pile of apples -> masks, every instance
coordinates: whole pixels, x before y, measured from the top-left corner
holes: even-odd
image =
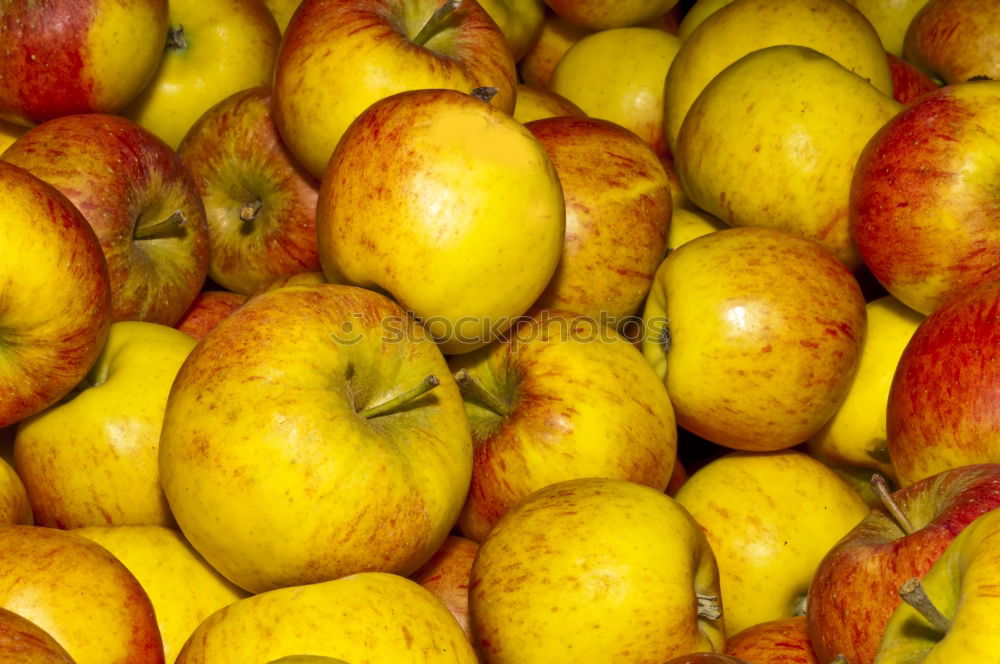
[[[1000,661],[1000,43],[1000,1],[977,0],[3,0],[0,4],[0,662],[14,664],[893,664]]]

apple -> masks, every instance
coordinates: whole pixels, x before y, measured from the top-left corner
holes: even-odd
[[[246,592],[229,583],[203,560],[177,530],[160,526],[111,526],[107,527],[88,527],[76,529],[73,533],[97,543],[109,551],[134,575],[150,598],[163,641],[165,664],[173,664],[179,651],[193,631],[214,612],[247,596]]]
[[[586,115],[578,106],[564,97],[547,89],[520,83],[517,87],[517,99],[512,116],[518,121],[525,124],[531,121],[553,117],[566,116],[585,117]]]
[[[177,330],[159,324],[139,322],[119,322],[112,325],[106,345],[89,373],[69,399],[19,423],[14,450],[16,466],[23,479],[38,525],[63,528],[104,525],[175,525],[160,485],[157,467],[157,452],[166,399],[178,370],[195,344],[195,340]]]
[[[640,27],[628,27],[600,31],[582,38],[565,52],[556,65],[548,87],[576,104],[589,116],[610,121],[634,132],[660,154],[666,151],[663,124],[663,96],[664,80],[681,43],[679,38],[660,29]]]
[[[476,542],[459,536],[449,535],[438,550],[423,566],[408,577],[429,591],[447,607],[467,635],[471,635],[468,612],[468,591],[472,565],[479,547]]]
[[[296,162],[282,142],[271,114],[271,94],[267,87],[259,87],[240,91],[213,106],[189,130],[178,149],[180,160],[191,172],[205,207],[210,249],[209,277],[223,288],[248,296],[274,279],[320,269],[317,248],[315,218],[319,182]]]
[[[885,288],[905,304],[926,315],[978,283],[1000,278],[1000,193],[994,185],[1000,174],[1000,136],[990,128],[1000,123],[1000,81],[979,81],[950,85],[925,95],[886,123],[867,143],[857,162],[851,187],[850,213],[853,236],[866,265]]]
[[[903,55],[920,69],[950,85],[967,81],[975,77],[984,77],[1000,81],[1000,3],[975,0],[930,0],[923,4],[911,19],[904,38]]]
[[[564,116],[531,122],[526,126],[544,147],[556,170],[563,194],[565,210],[565,237],[561,257],[555,273],[534,306],[569,310],[617,327],[639,310],[651,286],[654,274],[665,253],[671,213],[671,197],[667,176],[654,150],[635,134],[608,121]]]
[[[744,660],[720,653],[706,653],[692,653],[673,658],[664,664],[750,664]]]
[[[274,18],[261,0],[169,0],[169,27],[161,60],[150,82],[123,112],[129,118],[158,136],[175,150],[188,130],[200,116],[217,103],[240,90],[271,84],[281,33]]]
[[[321,264],[328,279],[386,291],[406,309],[418,317],[445,353],[454,354],[479,349],[505,330],[539,298],[555,271],[562,251],[565,228],[564,201],[558,175],[542,143],[512,117],[472,95],[443,89],[402,92],[375,103],[363,112],[343,136],[323,178],[317,210],[317,229]]]
[[[718,10],[732,2],[734,0],[695,0],[683,17],[678,27],[677,36],[683,41],[687,39],[703,21]]]
[[[301,3],[301,0],[264,0],[264,3],[275,19],[277,25],[282,34],[283,34],[295,11]]]
[[[28,620],[10,611],[0,608],[0,658],[13,664],[75,664],[71,657],[47,632]]]
[[[0,160],[0,293],[4,294],[0,302],[0,430],[55,403],[69,392],[86,374],[102,349],[111,319],[111,293],[107,264],[93,230],[73,204],[57,190],[20,168]]]
[[[660,662],[685,653],[722,650],[724,642],[723,617],[719,601],[719,577],[713,552],[699,527],[680,504],[656,489],[619,479],[590,477],[556,483],[531,494],[505,515],[481,545],[472,569],[469,602],[474,634],[488,664],[538,664],[556,662],[594,664],[612,662]]]
[[[841,652],[851,664],[872,664],[888,620],[899,602],[898,588],[911,576],[922,577],[957,534],[978,516],[1000,506],[1000,465],[973,465],[944,472],[911,485],[883,498],[885,506],[871,511],[866,518],[830,550],[819,565],[809,590],[807,618],[810,638],[820,662],[826,662]],[[879,492],[886,496],[887,490],[876,483]]]
[[[904,349],[890,387],[886,417],[889,456],[901,485],[906,485],[948,469],[970,464],[1000,462],[1000,330],[998,308],[1000,285],[1000,279],[969,289],[923,321]]]
[[[505,113],[513,112],[516,90],[516,66],[502,31],[475,0],[348,0],[342,1],[304,0],[287,28],[279,51],[273,85],[274,116],[283,140],[300,163],[316,177],[323,177],[330,157],[348,126],[367,108],[379,100],[407,90],[448,88],[467,93],[481,87],[497,88],[490,103]]]
[[[671,252],[660,266],[644,310],[643,353],[664,380],[680,426],[705,439],[730,448],[757,451],[785,449],[806,441],[832,416],[848,392],[866,335],[866,312],[861,290],[849,270],[817,243],[763,227],[721,230],[692,240]]]
[[[465,634],[447,608],[428,591],[413,581],[393,574],[368,572],[310,585],[271,590],[239,601],[214,613],[194,631],[178,657],[175,664],[213,664],[221,662],[252,662],[328,664],[330,660],[300,660],[291,656],[308,654],[356,664],[364,662],[391,662],[395,664],[477,664],[477,658]]]
[[[120,111],[136,96],[151,77],[160,60],[167,27],[167,0],[85,0],[78,2],[52,0],[45,2],[5,2],[0,17],[0,119],[30,127],[59,116],[83,113],[115,113]]]
[[[174,325],[202,287],[208,269],[208,236],[203,205],[191,176],[174,152],[157,137],[123,117],[101,114],[83,114],[57,118],[31,129],[1,154],[4,161],[22,167],[60,190],[83,214],[96,233],[106,258],[111,281],[113,320],[135,320]]]
[[[38,526],[0,526],[0,549],[5,553],[0,559],[0,607],[18,614],[49,633],[77,664],[164,664],[163,646],[150,600],[133,575],[109,552],[97,544],[70,532]]]
[[[890,462],[886,429],[886,408],[891,382],[904,349],[925,316],[910,309],[889,294],[866,303],[867,333],[857,370],[844,400],[822,429],[807,442],[810,453],[830,464],[859,466],[876,470],[884,475],[895,477],[895,470]]]
[[[326,279],[325,275],[320,271],[304,272],[289,276],[277,279],[261,287],[252,297],[263,294],[270,291],[290,286],[311,285],[329,283]]]
[[[729,655],[754,664],[833,664],[833,660],[829,661],[820,661],[816,656],[810,642],[807,629],[807,618],[803,615],[762,622],[727,636],[727,640],[725,652]]]
[[[705,533],[715,555],[719,571],[727,634],[735,634],[758,623],[802,614],[809,585],[819,563],[830,549],[868,514],[869,508],[853,489],[830,468],[809,456],[793,449],[767,453],[733,452],[713,460],[693,473],[677,493],[676,501],[688,511]]]
[[[224,318],[244,304],[247,300],[247,296],[223,290],[200,291],[188,309],[175,326],[179,330],[196,339],[201,339]]]
[[[870,21],[877,32],[886,51],[894,56],[903,57],[903,50],[904,38],[909,26],[917,12],[926,4],[928,0],[846,0],[856,8]]]
[[[521,60],[536,42],[542,30],[545,19],[545,6],[541,0],[477,0],[482,7],[495,22],[502,32],[515,62]]]
[[[178,524],[195,549],[228,579],[252,592],[323,581],[362,571],[386,571],[406,575],[418,569],[440,546],[458,517],[471,478],[472,442],[460,394],[439,348],[406,312],[380,293],[348,286],[323,284],[285,287],[254,297],[199,341],[177,375],[168,400],[159,447],[160,480]]]
[[[880,664],[911,663],[986,662],[1000,658],[1000,620],[1000,601],[997,597],[995,580],[1000,570],[1000,510],[993,510],[978,517],[959,533],[922,579],[911,578],[899,589],[906,602],[899,605],[887,625],[874,662]]]
[[[569,23],[551,11],[546,15],[540,34],[530,49],[518,63],[518,71],[524,83],[544,89],[548,87],[553,71],[559,59],[577,40],[596,31]]]
[[[664,110],[665,132],[668,146],[673,152],[683,120],[701,92],[723,69],[753,51],[775,45],[795,45],[810,48],[827,56],[864,79],[888,97],[892,92],[892,78],[878,34],[865,17],[843,0],[771,0],[765,3],[754,0],[735,0],[710,14],[683,42],[672,63],[664,86]],[[811,104],[832,110],[839,100],[838,94],[831,91],[817,99]],[[752,112],[755,118],[770,118],[770,110],[758,108]]]
[[[617,0],[613,3],[602,0],[545,0],[546,4],[558,15],[571,23],[595,30],[604,30],[630,26],[659,18],[672,9],[678,0]]]
[[[475,444],[472,483],[458,523],[464,536],[481,543],[500,518],[529,494],[557,482],[583,477],[609,477],[632,481],[663,491],[669,482],[676,455],[677,432],[670,400],[658,377],[629,340],[598,319],[558,310],[543,310],[518,322],[502,340],[474,353],[453,357],[450,363],[464,397]]]
[[[710,233],[728,228],[726,224],[708,213],[701,210],[674,206],[672,213],[667,238],[667,250],[671,251],[689,241]]]
[[[16,471],[6,460],[0,458],[0,525],[32,525],[34,519],[32,509],[23,483]]]
[[[741,58],[718,74],[694,101],[679,131],[673,152],[681,185],[692,202],[732,226],[757,226],[790,232],[822,244],[853,270],[861,266],[861,258],[851,236],[848,214],[852,178],[856,161],[870,138],[901,109],[900,104],[827,56],[806,47],[783,45],[763,48]]]
[[[937,82],[908,61],[887,52],[886,54],[893,80],[893,98],[905,106],[911,105],[914,101],[929,92],[936,90],[940,87]]]
[[[0,154],[4,150],[27,130],[27,127],[2,120],[0,120]]]

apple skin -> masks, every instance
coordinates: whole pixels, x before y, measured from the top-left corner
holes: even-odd
[[[809,590],[807,619],[810,639],[820,662],[828,662],[841,653],[852,664],[872,664],[888,619],[900,602],[898,589],[910,577],[923,577],[957,534],[978,516],[1000,506],[1000,464],[981,464],[949,470],[894,492],[893,497],[916,530],[908,536],[883,507],[873,509],[866,518],[830,550],[819,565]]]
[[[754,664],[831,664],[831,661],[819,661],[814,652],[807,632],[807,618],[802,615],[788,618],[777,619],[760,623],[728,636],[725,650],[726,654]]]
[[[75,2],[5,2],[0,18],[0,119],[30,126],[64,115],[95,112],[116,113],[135,97],[151,77],[160,59],[167,29],[167,0],[83,0]]]
[[[160,479],[176,521],[192,545],[229,580],[252,592],[319,582],[362,571],[413,572],[431,557],[451,530],[467,494],[472,468],[472,443],[462,399],[438,346],[406,312],[382,294],[348,285],[287,286],[252,298],[198,342],[176,377],[167,404],[159,450]],[[385,402],[420,384],[429,374],[437,377],[441,385],[405,408],[369,420],[359,411]]]
[[[555,309],[538,311],[520,321],[500,340],[478,351],[450,358],[451,369],[463,369],[503,406],[499,413],[463,391],[474,443],[472,483],[458,523],[464,536],[481,543],[501,517],[529,494],[557,482],[583,477],[606,477],[628,480],[663,492],[669,481],[676,456],[677,431],[670,399],[654,371],[630,341],[597,319]]]
[[[321,264],[328,280],[383,290],[420,319],[445,354],[460,354],[485,346],[528,310],[541,295],[558,266],[565,236],[565,207],[559,177],[543,145],[526,128],[504,112],[474,96],[449,89],[411,90],[382,99],[368,107],[352,124],[338,144],[322,182],[317,209],[317,230]]]
[[[940,87],[936,81],[909,62],[887,52],[886,54],[893,80],[893,98],[905,106],[909,106],[917,99],[929,92],[936,90]]]
[[[475,541],[450,534],[435,554],[419,569],[408,577],[429,591],[449,609],[467,635],[471,635],[469,620],[468,596],[469,584],[472,566],[479,546]]]
[[[907,603],[900,603],[887,624],[875,660],[875,664],[938,664],[991,662],[1000,657],[1000,598],[997,593],[996,579],[1000,569],[1000,510],[993,510],[978,517],[959,533],[920,581],[929,601],[950,625],[946,630],[934,626]]]
[[[905,304],[926,315],[975,284],[1000,278],[1000,194],[994,184],[1000,176],[1000,137],[988,129],[1000,123],[1000,81],[979,81],[946,86],[927,94],[886,123],[864,147],[856,166],[851,187],[850,217],[853,236],[866,265],[885,288]]]
[[[622,321],[639,310],[652,284],[655,272],[665,253],[672,207],[668,176],[652,148],[632,132],[603,119],[564,117],[534,121],[525,125],[545,148],[555,168],[562,189],[565,208],[565,237],[560,263],[534,307],[569,310],[618,327]]]
[[[985,77],[1000,81],[1000,3],[978,0],[929,0],[913,16],[904,38],[903,54],[906,59],[929,74],[949,85],[966,81],[974,77]]]
[[[38,526],[1,526],[0,531],[0,549],[5,553],[0,559],[0,607],[12,611],[33,622],[52,636],[78,664],[164,664],[164,651],[151,602],[140,584],[120,561],[98,544],[70,532]]]
[[[111,318],[111,292],[107,265],[98,240],[85,218],[58,190],[19,167],[0,161],[0,279],[0,378],[0,430],[55,403],[82,380],[101,351],[107,336]],[[9,353],[11,343],[17,346],[17,355]]]
[[[34,517],[24,484],[15,470],[5,459],[0,458],[0,524],[7,525],[33,525]]]
[[[657,19],[668,12],[677,4],[677,0],[617,0],[613,3],[602,0],[545,0],[546,4],[558,15],[571,23],[594,30],[603,30],[625,27]]]
[[[579,107],[564,97],[547,89],[525,84],[519,84],[517,88],[517,97],[513,117],[523,124],[536,120],[562,116],[586,117],[586,115]]]
[[[693,653],[670,659],[663,664],[751,664],[744,660],[720,653]]]
[[[175,326],[179,330],[196,339],[201,339],[223,319],[244,304],[248,300],[246,296],[222,290],[200,291],[188,309]]]
[[[350,123],[375,101],[406,90],[448,88],[468,93],[482,86],[495,87],[498,91],[489,103],[509,114],[514,109],[516,90],[516,68],[504,35],[487,13],[473,0],[464,0],[449,20],[452,24],[420,46],[411,41],[442,2],[435,0],[304,0],[288,25],[279,50],[273,84],[274,117],[283,140],[300,163],[316,177],[322,177],[334,149]]]
[[[970,464],[1000,462],[1000,310],[1000,280],[973,287],[924,320],[913,335],[902,354],[890,387],[886,418],[889,456],[896,471],[899,483],[904,486],[947,469]]]
[[[71,657],[47,632],[28,620],[10,611],[0,608],[0,660],[14,664],[75,664]]]
[[[210,249],[209,277],[223,288],[248,296],[273,280],[298,273],[319,270],[315,221],[319,182],[296,162],[282,142],[271,115],[271,94],[267,87],[259,87],[240,91],[213,106],[189,130],[178,149],[180,160],[191,171],[205,208]]]
[[[554,69],[560,58],[577,40],[596,31],[576,25],[569,22],[550,11],[546,15],[541,32],[532,47],[518,63],[518,71],[525,84],[547,89]]]
[[[60,190],[81,211],[97,235],[108,264],[112,291],[113,321],[139,320],[172,326],[186,310],[204,283],[209,263],[208,233],[203,206],[193,179],[174,152],[157,137],[123,117],[95,113],[60,117],[31,129],[0,155],[4,161],[20,166]],[[144,238],[144,230],[177,214],[183,219],[183,225],[176,230]]]
[[[904,37],[915,14],[926,4],[928,0],[846,0],[860,11],[872,24],[878,33],[885,50],[895,56],[902,57]]]

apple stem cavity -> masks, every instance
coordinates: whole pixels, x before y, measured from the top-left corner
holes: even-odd
[[[262,207],[262,202],[260,198],[256,197],[241,206],[239,214],[241,220],[249,224],[249,223],[254,221]]]
[[[441,6],[437,8],[418,33],[412,40],[415,45],[422,46],[440,31],[449,18],[459,7],[462,3],[462,0],[446,0]]]
[[[710,620],[718,620],[722,615],[720,601],[718,596],[697,594],[697,614],[699,618]]]
[[[435,375],[429,375],[423,379],[419,385],[389,400],[362,410],[358,413],[367,419],[370,419],[391,413],[398,410],[402,406],[413,401],[439,385],[440,381]]]
[[[913,525],[893,497],[886,481],[882,475],[877,473],[872,475],[870,482],[871,487],[874,493],[879,499],[881,503],[892,516],[903,531],[908,535],[913,534],[916,530]]]
[[[904,582],[899,591],[900,597],[930,623],[933,628],[943,633],[947,633],[952,625],[951,620],[944,616],[928,597],[924,588],[918,578],[914,577]]]
[[[180,50],[188,48],[188,44],[184,30],[183,25],[179,24],[178,26],[172,26],[168,27],[166,44],[167,48]]]
[[[184,214],[181,210],[177,210],[170,215],[167,219],[145,226],[137,226],[133,236],[135,240],[143,240],[158,239],[175,236],[183,229],[186,223],[186,218]]]
[[[505,403],[494,394],[487,390],[464,369],[460,369],[454,377],[458,385],[463,396],[480,404],[501,417],[506,417],[509,413],[509,405]]]

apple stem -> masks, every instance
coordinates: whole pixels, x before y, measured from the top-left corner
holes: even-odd
[[[262,201],[257,196],[253,199],[245,203],[241,206],[239,215],[241,220],[248,223],[254,221],[262,206]]]
[[[947,633],[950,629],[952,624],[951,620],[944,616],[936,606],[932,603],[919,579],[915,577],[906,581],[900,588],[899,593],[902,599],[913,608],[930,623],[932,627],[943,633]]]
[[[710,620],[716,620],[722,617],[720,602],[718,596],[697,594],[697,613],[698,617]]]
[[[358,413],[368,419],[391,413],[400,407],[418,398],[439,385],[440,381],[435,375],[428,375],[415,387],[389,400],[362,410]]]
[[[187,219],[181,210],[177,210],[170,215],[167,219],[145,226],[137,226],[132,237],[136,240],[158,239],[173,236],[183,229]]]
[[[463,0],[445,0],[444,4],[437,8],[418,33],[411,41],[421,47],[434,36],[437,34],[447,20],[458,8],[462,3]]]
[[[188,44],[182,23],[177,26],[172,26],[168,27],[166,44],[167,48],[180,49],[184,49],[188,48]]]
[[[889,512],[903,531],[908,535],[915,532],[915,528],[893,497],[886,481],[882,475],[877,473],[872,475],[870,481],[870,485],[874,493],[888,512]]]
[[[460,369],[454,377],[464,397],[477,402],[502,417],[509,415],[509,405],[505,403],[494,394],[488,391],[464,369]]]

